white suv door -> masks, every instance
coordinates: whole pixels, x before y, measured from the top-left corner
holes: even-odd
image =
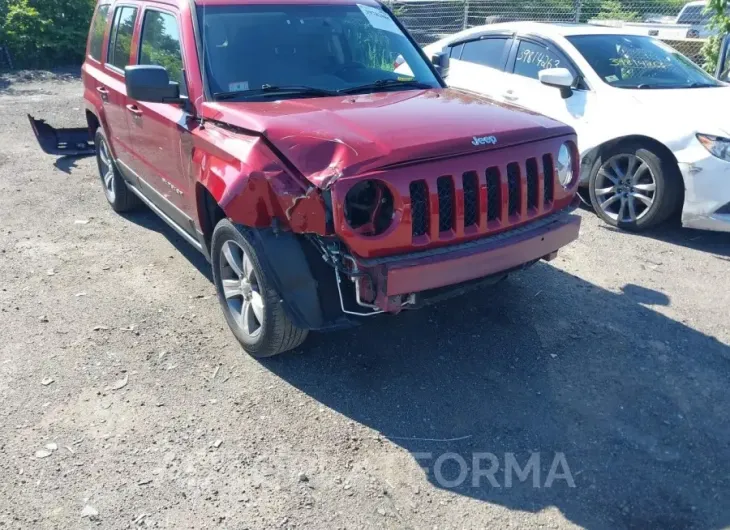
[[[446,81],[450,86],[486,95],[497,100],[499,95],[504,89],[506,80],[504,70],[507,60],[512,37],[501,35],[487,35],[450,45],[447,49],[450,51],[450,64],[449,73]]]
[[[554,46],[537,39],[521,38],[515,42],[516,50],[512,51],[507,69],[509,73],[505,74],[508,78],[502,98],[507,101],[573,126],[581,138],[581,132],[585,132],[590,119],[591,104],[594,100],[593,95],[584,85],[578,84],[570,97],[564,99],[559,89],[542,84],[539,80],[539,72],[546,69],[557,68],[566,68],[578,79],[578,72],[564,54]]]

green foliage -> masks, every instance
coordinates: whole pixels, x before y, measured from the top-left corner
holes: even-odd
[[[706,11],[712,14],[712,17],[709,26],[715,33],[703,46],[702,51],[705,61],[703,66],[709,72],[714,74],[717,68],[722,40],[724,36],[730,33],[730,16],[728,16],[728,10],[730,6],[729,0],[709,0],[707,4]]]
[[[46,67],[59,64],[80,63],[84,55],[89,26],[94,4],[94,0],[0,0],[0,46],[7,46],[17,67]]]
[[[641,17],[638,12],[629,10],[618,0],[607,0],[601,3],[600,10],[596,18],[601,19],[615,20],[632,21],[641,21]]]

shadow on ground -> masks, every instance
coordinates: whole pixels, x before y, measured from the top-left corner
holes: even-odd
[[[122,217],[142,227],[162,234],[198,271],[212,283],[213,282],[212,271],[210,265],[203,255],[169,226],[158,216],[146,207],[142,207],[134,211],[125,213]]]
[[[635,233],[624,231],[602,223],[602,228],[615,233],[622,237],[644,237],[661,241],[667,243],[717,255],[722,258],[730,258],[730,233],[698,230],[683,228],[681,224],[680,215],[676,216],[660,226],[642,233]],[[581,202],[581,209],[594,215],[593,208]]]
[[[350,332],[311,336],[305,355],[287,355],[266,361],[265,367],[328,407],[375,430],[413,454],[430,453],[432,458],[417,457],[434,487],[516,510],[535,512],[554,506],[570,521],[588,528],[718,528],[730,525],[729,479],[730,443],[729,347],[640,305],[631,295],[610,293],[543,263],[499,286],[428,309],[370,321]],[[448,488],[444,481],[457,481],[460,468],[451,458],[436,477],[435,459],[448,452],[457,453],[471,467],[474,453],[490,452],[500,460],[494,488],[484,477],[475,488],[471,469],[462,485]],[[505,487],[504,465],[509,451],[523,467],[533,451],[540,453],[540,488],[533,487],[533,473],[524,484],[514,474],[512,488]],[[544,488],[556,452],[564,453],[576,487],[561,479]],[[628,288],[629,292],[663,305],[670,302],[660,295]]]
[[[730,347],[644,306],[666,306],[672,302],[665,295],[637,285],[626,285],[620,293],[609,292],[543,263],[497,286],[426,309],[368,320],[352,331],[311,335],[301,352],[266,360],[263,364],[275,374],[328,407],[374,430],[409,452],[422,467],[433,487],[515,510],[535,512],[554,506],[570,521],[588,528],[674,529],[727,527],[730,523],[730,413],[729,377]],[[126,218],[166,236],[205,277],[212,279],[207,261],[153,213],[145,209]],[[504,470],[508,452],[522,468],[535,451],[540,454],[540,487],[533,487],[534,472],[523,482],[513,473],[513,485],[507,488]],[[500,462],[495,487],[482,477],[474,488],[473,454],[492,452]],[[575,487],[562,478],[545,487],[556,453],[563,453]],[[453,487],[443,481],[457,481],[460,469],[453,457],[435,474],[435,460],[448,452],[461,456],[469,467],[464,482]]]

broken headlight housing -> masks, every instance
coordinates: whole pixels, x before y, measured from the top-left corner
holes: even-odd
[[[382,181],[374,179],[369,179],[358,182],[346,193],[344,204],[344,212],[347,223],[358,234],[364,236],[376,236],[382,234],[391,226],[394,215],[394,200],[393,195],[388,186]]]
[[[712,155],[723,160],[730,162],[730,139],[713,135],[697,134],[697,139]]]

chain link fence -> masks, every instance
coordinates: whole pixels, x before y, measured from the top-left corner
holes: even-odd
[[[654,36],[663,40],[699,64],[703,62],[701,48],[712,32],[707,26],[709,19],[703,1],[671,0],[546,0],[541,1],[499,0],[386,0],[387,4],[421,45],[430,43],[450,34],[473,26],[503,22],[522,21],[581,23],[617,27],[633,32]]]

